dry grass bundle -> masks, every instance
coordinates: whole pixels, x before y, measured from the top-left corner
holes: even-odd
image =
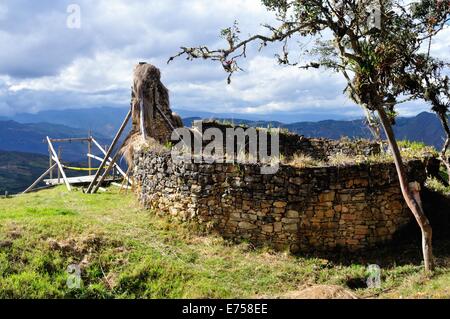
[[[320,163],[319,161],[312,158],[311,156],[300,153],[296,153],[298,154],[294,154],[294,156],[286,161],[285,164],[296,167],[301,168],[318,166]]]
[[[140,63],[135,67],[131,106],[132,110],[132,129],[120,151],[130,167],[133,167],[133,156],[135,151],[146,145],[157,149],[163,147],[161,144],[168,142],[174,128],[182,127],[183,125],[180,117],[171,111],[168,90],[161,81],[161,74],[159,69],[150,64],[144,63]]]
[[[160,153],[167,151],[167,148],[154,139],[148,136],[145,140],[139,132],[134,132],[136,133],[131,134],[127,137],[123,146],[119,152],[126,161],[128,165],[131,169],[133,166],[133,160],[135,152],[141,150],[145,148],[146,150],[155,152]]]
[[[358,161],[359,157],[354,155],[349,155],[342,153],[335,153],[328,157],[328,164],[334,166],[343,166],[356,164]]]

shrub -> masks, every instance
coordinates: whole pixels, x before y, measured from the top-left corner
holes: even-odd
[[[433,177],[432,179],[431,177],[427,179],[426,183],[426,187],[436,192],[446,195],[450,195],[450,187],[447,187],[444,185],[437,179]]]

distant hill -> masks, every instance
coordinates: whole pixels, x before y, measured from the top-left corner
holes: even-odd
[[[44,141],[47,135],[53,138],[88,137],[88,132],[78,128],[74,128],[62,125],[45,123],[38,123],[22,124],[10,120],[8,121],[0,121],[0,149],[5,151],[28,152],[45,155],[48,154],[48,146]],[[86,144],[76,143],[70,144],[62,144],[62,155],[63,159],[71,161],[77,161],[86,157],[87,149]],[[109,144],[111,139],[101,134],[93,132],[97,141],[103,145]]]
[[[60,132],[63,136],[68,128],[72,128],[72,132],[67,132],[73,135],[75,133],[85,136],[90,128],[100,133],[108,140],[115,134],[127,112],[127,108],[118,108],[104,107],[92,109],[74,109],[54,111],[46,111],[35,114],[18,114],[8,119],[22,124],[31,123],[47,122],[48,129]],[[274,127],[281,127],[286,128],[293,132],[310,137],[321,137],[335,139],[345,136],[356,138],[371,138],[371,134],[363,119],[351,120],[342,120],[330,115],[334,120],[287,123],[276,121],[258,120],[255,115],[250,115],[246,118],[240,118],[235,114],[217,114],[205,112],[183,111],[179,109],[178,113],[183,117],[183,121],[186,126],[191,126],[193,120],[206,119],[220,119],[251,126]],[[408,117],[398,118],[395,130],[398,138],[419,141],[440,148],[442,143],[444,134],[437,117],[431,113],[424,112],[414,117]],[[34,147],[17,149],[17,147],[6,149],[35,152],[37,148],[41,154],[44,144],[39,148]],[[5,149],[3,146],[4,142],[0,140],[0,149]],[[38,129],[44,129],[40,123]],[[29,127],[32,131],[36,128]],[[16,140],[10,143],[16,144]],[[59,127],[56,125],[64,125]]]
[[[200,120],[203,118],[199,117],[187,117],[189,118],[184,118],[182,119],[184,126],[188,127],[192,127],[194,121]]]
[[[255,121],[236,119],[218,119],[216,120],[256,127],[264,127],[285,128],[292,132],[309,137],[319,137],[333,139],[338,139],[344,136],[355,138],[372,138],[371,134],[364,122],[364,120],[343,121],[329,120],[317,122],[300,122],[289,124],[282,123],[277,121]]]
[[[439,149],[442,147],[445,134],[441,125],[436,115],[428,112],[423,112],[414,117],[401,117],[397,119],[394,128],[397,140],[404,140],[417,141],[434,146]],[[345,136],[353,138],[373,138],[364,120],[344,121],[336,121],[330,120],[328,121],[287,124],[286,126],[289,130],[310,137],[321,137],[335,139]]]
[[[83,129],[69,127],[64,125],[45,123],[31,123],[25,124],[16,122],[11,120],[0,121],[0,195],[4,194],[5,190],[12,194],[23,191],[38,177],[48,168],[48,146],[44,141],[47,135],[53,138],[65,138],[88,137],[88,131]],[[55,150],[61,147],[61,157],[63,162],[75,166],[87,167],[87,143],[68,143],[54,144]],[[93,132],[94,137],[102,145],[109,145],[111,142],[111,138],[97,132]],[[93,147],[92,153],[102,156],[102,154]],[[70,176],[75,176],[80,173],[75,172],[68,172]],[[95,161],[92,161],[94,165],[99,164]]]
[[[23,114],[13,117],[24,122],[29,121],[31,123],[20,123],[4,117],[0,119],[0,151],[0,181],[0,194],[4,193],[6,188],[10,192],[22,191],[40,175],[48,165],[48,153],[47,144],[43,142],[46,136],[50,136],[54,138],[86,137],[90,127],[95,128],[93,134],[102,145],[107,145],[111,143],[112,137],[116,132],[126,114],[126,109],[103,108],[92,110],[72,110],[53,112],[43,112],[32,115]],[[370,132],[362,119],[349,121],[339,120],[330,120],[315,122],[300,122],[288,124],[276,121],[270,121],[208,116],[207,118],[260,127],[280,127],[308,137],[319,137],[337,139],[346,136],[353,138],[372,138]],[[425,112],[414,117],[408,118],[398,118],[394,127],[397,138],[423,142],[441,149],[444,135],[440,122],[434,114]],[[73,143],[71,144],[61,144],[63,161],[74,162],[86,161],[87,144]],[[192,126],[193,121],[205,118],[201,116],[192,116],[183,118],[184,126]],[[38,121],[50,121],[44,123]]]
[[[120,126],[128,110],[127,108],[118,108],[104,107],[106,108],[84,109],[71,109],[61,110],[43,111],[35,114],[21,113],[9,118],[21,124],[30,123],[49,123],[62,125],[73,128],[82,129],[86,135],[89,130],[93,130],[95,132],[102,132],[103,136],[112,137]]]
[[[292,132],[309,137],[319,137],[333,139],[338,139],[342,137],[359,138],[367,138],[371,140],[372,136],[363,119],[348,121],[327,120],[316,122],[300,122],[289,124],[273,121],[255,121],[242,119],[216,118],[218,120],[232,123],[258,127],[276,127],[285,128]],[[445,135],[440,123],[435,114],[424,112],[410,118],[401,117],[397,119],[394,128],[397,139],[404,140],[418,141],[430,145],[434,146],[439,149],[442,147]],[[186,125],[190,126],[192,122],[200,118],[192,117],[183,120]]]
[[[442,149],[445,138],[445,134],[441,124],[436,115],[431,113],[424,112],[412,118],[399,118],[394,128],[397,139],[407,139],[413,141],[420,141],[426,144],[435,146],[438,150]]]
[[[34,114],[24,113],[20,113],[10,117],[8,119],[21,123],[30,123],[45,122],[65,125],[71,127],[97,130],[101,130],[104,134],[112,136],[123,120],[128,110],[128,106],[119,108],[115,107],[102,107],[86,109],[67,109],[46,111],[42,111]],[[183,118],[188,118],[197,117],[205,119],[212,118],[217,118],[244,119],[252,121],[267,120],[267,119],[274,120],[285,123],[291,123],[296,120],[309,121],[317,121],[323,119],[323,115],[311,114],[294,114],[287,112],[282,112],[275,114],[240,114],[227,112],[221,113],[216,113],[201,111],[195,111],[185,110],[181,108],[173,107],[173,110]],[[340,120],[348,120],[350,117],[340,114],[331,113],[326,115],[331,119]]]
[[[111,107],[103,107],[87,109],[70,109],[43,111],[34,114],[24,113],[20,113],[10,117],[0,117],[0,120],[13,120],[19,123],[37,123],[42,122],[65,125],[66,126],[83,129],[87,131],[91,129],[95,131],[99,131],[107,136],[112,137],[122,122],[129,108],[124,106],[123,108]],[[192,111],[174,108],[173,110],[183,118],[187,119],[192,118],[201,118],[205,119],[216,118],[224,118],[235,119],[240,122],[242,117],[247,121],[251,121],[255,122],[269,118],[285,123],[290,123],[301,115],[282,112],[278,114],[265,115],[263,114],[248,114],[224,113],[215,113],[200,111]],[[310,121],[315,121],[319,119],[319,115],[313,114],[302,114],[300,118]],[[346,120],[348,117],[338,114],[329,114],[328,116],[336,120]]]
[[[9,194],[19,193],[23,191],[35,181],[48,167],[48,157],[42,155],[29,153],[13,152],[0,151],[0,195],[3,195],[7,190]]]
[[[7,190],[9,194],[13,194],[22,192],[27,188],[40,176],[48,169],[49,163],[48,156],[25,152],[13,152],[0,150],[0,196],[4,194]],[[76,162],[63,160],[63,164],[70,164],[79,167],[87,167],[87,160]],[[65,170],[65,172],[68,177],[84,175],[85,172]],[[56,167],[54,171],[54,177],[58,176]],[[42,181],[38,186],[43,186],[45,185]]]

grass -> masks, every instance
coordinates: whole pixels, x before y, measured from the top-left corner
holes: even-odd
[[[317,166],[321,164],[321,162],[315,159],[308,155],[297,153],[298,154],[294,154],[294,156],[288,160],[283,159],[282,157],[282,161],[287,165],[293,166],[298,168],[313,167]]]
[[[388,152],[384,152],[374,155],[349,155],[339,152],[330,155],[326,160],[318,160],[306,155],[300,154],[296,154],[291,158],[284,160],[284,164],[300,168],[311,167],[338,166],[342,166],[366,164],[393,163],[393,156]],[[403,161],[407,161],[427,158],[428,157],[438,157],[438,153],[434,147],[428,146],[420,142],[413,142],[402,140],[398,142]],[[349,144],[354,143],[358,143],[358,140],[351,140],[347,138],[344,138],[339,142]]]
[[[450,244],[436,249],[440,265],[432,279],[422,276],[419,243],[410,243],[407,247],[383,248],[369,253],[365,256],[296,256],[283,252],[276,252],[266,248],[255,248],[249,243],[234,244],[224,240],[220,236],[203,234],[192,225],[182,224],[138,207],[134,194],[119,194],[118,189],[109,189],[106,193],[87,195],[79,191],[69,193],[62,187],[8,199],[0,199],[0,298],[237,298],[278,297],[307,285],[320,284],[332,284],[354,289],[354,293],[360,297],[390,298],[407,297],[450,297],[450,259],[444,252],[448,253]],[[363,288],[367,264],[378,263],[382,266],[382,289]],[[71,278],[67,271],[70,264],[81,265],[81,288],[69,289],[67,282]]]
[[[434,157],[438,157],[439,155],[436,149],[421,142],[410,141],[406,140],[401,140],[403,141],[398,141],[398,145],[400,149],[403,158],[407,160],[412,159],[422,158],[434,156]]]
[[[450,194],[450,186],[445,186],[442,182],[435,178],[429,177],[426,182],[426,186],[436,192],[440,193],[440,194],[449,196]]]

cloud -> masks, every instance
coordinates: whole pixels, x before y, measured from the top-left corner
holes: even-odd
[[[328,112],[332,110],[338,112],[345,112],[354,107],[342,93],[345,86],[343,79],[336,74],[317,70],[307,71],[292,67],[280,67],[273,58],[258,56],[249,59],[247,72],[236,74],[230,86],[221,79],[204,83],[189,83],[182,81],[174,84],[171,88],[177,104],[184,100],[191,109],[202,110],[204,101],[203,96],[211,97],[215,104],[208,105],[208,110],[218,112],[248,113],[268,114],[278,112],[292,112],[308,110],[310,112]],[[322,90],[325,85],[328,90]]]
[[[444,27],[444,28],[432,41],[431,53],[435,56],[448,62],[450,62],[450,25],[448,25]]]
[[[140,61],[147,61],[160,67],[163,75],[163,81],[171,91],[171,98],[174,108],[213,112],[231,112],[247,114],[292,114],[299,117],[293,120],[301,120],[302,114],[316,114],[320,117],[326,118],[333,114],[342,114],[348,116],[359,116],[361,111],[342,94],[345,84],[339,75],[319,70],[300,70],[294,67],[281,67],[277,65],[273,56],[280,46],[269,47],[258,53],[256,45],[249,48],[248,58],[241,63],[245,71],[235,76],[231,85],[226,85],[226,75],[220,65],[203,61],[186,62],[182,57],[167,65],[168,56],[176,54],[182,45],[222,47],[226,44],[218,36],[220,30],[233,24],[235,20],[239,20],[242,37],[264,31],[260,23],[274,22],[274,15],[266,10],[257,0],[234,0],[218,1],[196,0],[187,1],[171,0],[140,1],[136,0],[78,0],[81,10],[81,29],[71,29],[67,27],[67,6],[74,1],[51,1],[4,0],[0,5],[0,42],[9,44],[0,49],[0,115],[16,112],[37,112],[38,110],[106,106],[128,107],[133,66]],[[433,42],[433,52],[442,57],[448,58],[450,35],[447,30]],[[413,113],[420,106],[405,104],[400,107],[401,113]]]

